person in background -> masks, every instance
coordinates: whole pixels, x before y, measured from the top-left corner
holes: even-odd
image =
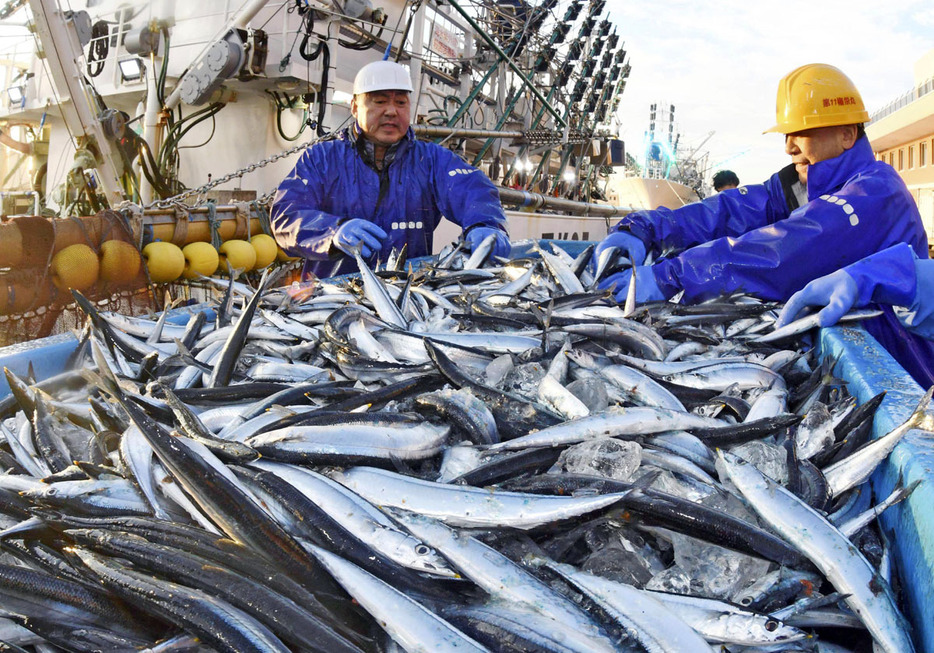
[[[693,303],[739,291],[770,300],[784,300],[810,281],[898,243],[908,243],[919,257],[927,258],[927,241],[915,201],[892,166],[876,160],[862,125],[869,117],[856,86],[840,69],[824,64],[808,64],[788,73],[779,83],[776,106],[777,124],[767,131],[784,134],[785,150],[793,162],[763,184],[741,186],[674,210],[664,208],[627,214],[595,249],[594,260],[610,245],[625,250],[635,265],[637,301],[666,300],[682,292],[682,302]],[[614,287],[617,300],[624,301],[633,272],[626,270],[602,280],[602,288]],[[658,257],[674,252],[649,266],[643,264],[647,251]]]
[[[909,245],[902,243],[886,249],[811,282],[790,297],[780,313],[775,326],[779,328],[791,322],[808,306],[820,307],[818,318],[820,326],[825,327],[835,325],[841,317],[853,308],[864,308],[871,304],[882,305],[883,310],[890,311],[907,330],[906,334],[881,342],[924,389],[934,384],[934,280],[934,260],[918,257]],[[905,310],[891,311],[890,306],[904,307]]]
[[[739,186],[739,178],[732,170],[720,170],[712,177],[712,182],[715,192],[736,188]]]
[[[288,255],[305,257],[303,278],[328,277],[358,271],[353,253],[358,249],[369,266],[406,245],[409,258],[432,254],[433,232],[443,216],[462,227],[468,247],[475,248],[488,236],[494,236],[493,255],[507,256],[510,250],[505,217],[495,186],[480,170],[469,165],[452,152],[436,144],[416,140],[410,125],[412,83],[408,71],[398,63],[384,60],[364,65],[355,77],[351,110],[355,122],[334,140],[319,143],[305,151],[288,176],[278,186],[271,212],[271,225],[278,244]]]

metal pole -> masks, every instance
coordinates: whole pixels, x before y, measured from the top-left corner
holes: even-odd
[[[610,217],[617,216],[623,216],[637,209],[630,207],[617,206],[574,201],[526,191],[503,188],[498,188],[500,200],[503,204],[516,205],[533,209],[546,208],[563,211],[577,215],[589,215]]]
[[[161,146],[162,134],[159,124],[159,117],[160,105],[157,90],[157,67],[161,68],[162,58],[168,53],[162,53],[161,57],[154,54],[150,57],[151,70],[147,76],[147,90],[142,137],[146,147],[156,156]],[[154,190],[148,178],[140,171],[139,182],[140,203],[145,205],[153,201]],[[144,165],[140,161],[140,166]]]
[[[487,138],[491,139],[498,138],[507,138],[518,139],[525,137],[525,132],[521,131],[504,131],[477,129],[461,128],[444,126],[422,125],[411,125],[416,136],[429,137],[440,137]]]
[[[126,199],[115,162],[119,156],[113,149],[91,104],[83,79],[83,49],[73,22],[67,18],[55,0],[29,0],[36,24],[38,37],[45,54],[56,89],[60,95],[62,113],[71,134],[96,146],[100,155],[97,165],[97,178],[109,206],[114,206]],[[69,104],[66,100],[66,95],[72,100]],[[84,147],[79,141],[77,147]]]

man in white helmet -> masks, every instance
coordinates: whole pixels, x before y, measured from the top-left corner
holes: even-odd
[[[320,143],[306,150],[289,175],[279,185],[272,209],[271,222],[277,242],[290,255],[305,257],[304,275],[326,277],[357,271],[353,252],[358,248],[368,263],[386,259],[392,250],[407,246],[408,256],[415,257],[431,254],[433,232],[443,216],[463,227],[468,245],[475,247],[489,235],[495,236],[493,255],[507,256],[510,249],[505,217],[494,184],[482,173],[439,144],[417,141],[410,127],[412,82],[407,70],[397,62],[379,61],[364,66],[355,77],[351,112],[356,121],[335,140]]]

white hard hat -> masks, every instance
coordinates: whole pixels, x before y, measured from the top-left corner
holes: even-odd
[[[367,64],[359,70],[354,80],[353,95],[377,91],[394,90],[413,92],[414,90],[409,73],[401,64],[386,60],[382,60]]]

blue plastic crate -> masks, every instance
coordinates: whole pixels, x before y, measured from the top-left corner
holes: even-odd
[[[915,640],[919,651],[934,652],[934,622],[925,610],[934,600],[934,435],[916,430],[908,433],[870,480],[877,499],[888,496],[901,478],[906,486],[917,480],[922,481],[909,498],[890,508],[882,515],[880,521],[892,547],[903,592],[905,614],[914,627]],[[880,437],[904,422],[916,407],[925,392],[874,338],[861,328],[834,327],[821,330],[820,346],[822,356],[833,356],[839,359],[834,375],[848,381],[848,390],[862,403],[883,391],[887,394],[874,419],[874,437]]]

